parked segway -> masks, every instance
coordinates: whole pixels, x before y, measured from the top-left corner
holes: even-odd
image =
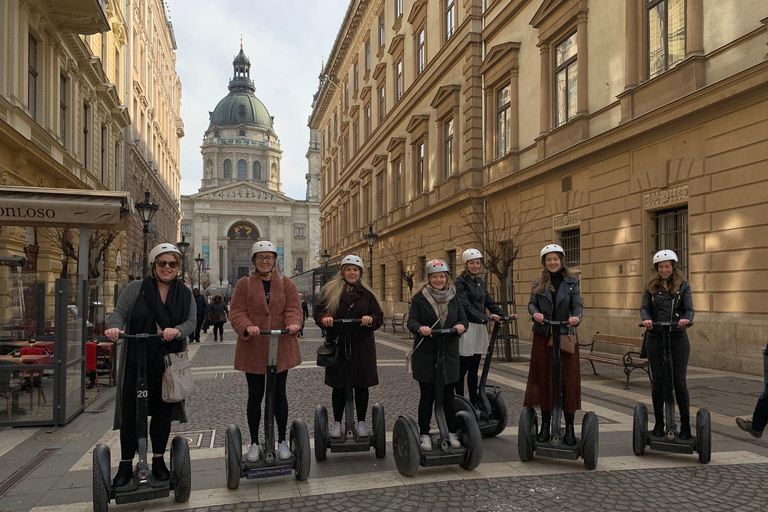
[[[434,408],[439,434],[432,435],[433,445],[438,448],[431,451],[421,450],[419,429],[412,417],[404,415],[399,417],[394,426],[393,433],[393,451],[398,471],[405,476],[413,476],[420,465],[426,467],[456,464],[467,470],[475,469],[480,463],[482,458],[482,437],[474,416],[465,410],[458,411],[456,415],[462,426],[456,433],[461,444],[460,448],[452,448],[444,408],[443,393],[437,392]],[[456,329],[432,329],[431,333],[438,344],[438,352],[436,370],[436,390],[442,390],[445,386],[445,346],[443,336],[455,333]]]
[[[377,458],[383,458],[386,454],[386,431],[384,409],[381,404],[375,403],[372,408],[372,435],[360,437],[354,426],[354,398],[353,384],[354,364],[352,356],[352,325],[362,325],[362,319],[337,319],[333,321],[334,326],[342,325],[344,332],[345,377],[345,419],[344,436],[337,438],[330,437],[329,433],[327,408],[323,405],[318,405],[315,410],[314,425],[314,449],[316,461],[325,461],[328,448],[332,453],[343,452],[353,452],[368,451],[373,446]]]
[[[655,436],[648,428],[648,414],[646,405],[641,403],[637,404],[634,409],[633,430],[633,450],[635,455],[642,456],[647,446],[654,450],[675,453],[692,454],[697,451],[699,462],[707,465],[711,459],[711,418],[708,409],[699,409],[696,416],[696,425],[695,434],[688,440],[680,439],[675,418],[675,408],[673,392],[674,373],[671,352],[671,331],[673,326],[678,324],[671,322],[653,322],[652,329],[661,331],[663,343],[663,388],[665,405],[664,412],[665,432],[663,436]],[[692,326],[694,322],[689,322],[688,327]]]
[[[136,409],[138,444],[138,460],[131,481],[124,486],[115,488],[112,485],[110,447],[100,442],[94,447],[92,469],[93,506],[94,512],[107,512],[110,500],[114,500],[116,504],[139,502],[168,497],[172,489],[177,503],[184,503],[188,501],[191,493],[191,467],[189,449],[187,439],[181,435],[175,436],[171,443],[170,460],[170,479],[163,481],[156,480],[148,468],[148,453],[147,432],[148,410],[147,355],[147,343],[149,339],[163,339],[159,334],[139,334],[135,335],[119,334],[119,338],[137,340],[137,405]]]
[[[576,460],[583,458],[585,467],[590,470],[594,470],[597,466],[598,459],[599,431],[598,419],[594,412],[587,412],[584,416],[582,424],[581,438],[577,437],[575,445],[566,445],[563,441],[563,431],[561,421],[563,415],[562,376],[562,358],[560,348],[560,325],[568,325],[568,321],[557,321],[544,319],[544,323],[552,326],[553,356],[553,404],[551,434],[548,440],[543,443],[536,441],[538,421],[535,409],[529,406],[524,407],[519,420],[518,437],[518,453],[521,461],[526,462],[532,460],[534,453],[543,457],[570,460]]]
[[[265,437],[263,457],[253,462],[247,461],[243,454],[242,438],[240,428],[236,425],[230,424],[226,431],[225,452],[225,464],[227,484],[228,489],[237,489],[241,478],[253,479],[287,475],[294,471],[297,480],[303,481],[308,478],[310,471],[310,447],[308,429],[303,419],[299,418],[293,420],[290,426],[289,443],[292,454],[290,459],[280,460],[277,455],[274,428],[274,410],[276,391],[276,377],[279,335],[288,333],[288,330],[260,330],[258,336],[270,336],[266,378],[265,401]]]
[[[494,386],[486,386],[491,363],[501,323],[511,321],[513,317],[502,316],[500,322],[496,322],[493,328],[477,390],[478,402],[477,410],[465,397],[458,395],[454,396],[455,407],[457,411],[463,410],[475,416],[478,426],[483,437],[493,437],[502,433],[507,424],[508,414],[506,405],[501,395],[501,388]]]

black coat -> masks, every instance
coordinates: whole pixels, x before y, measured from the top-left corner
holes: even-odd
[[[564,276],[554,301],[550,290],[546,289],[537,294],[535,290],[539,282],[538,278],[534,280],[528,305],[529,313],[533,316],[536,312],[544,315],[545,319],[559,321],[567,321],[570,316],[578,317],[581,322],[582,314],[582,304],[578,279]],[[533,322],[532,332],[545,337],[549,337],[549,325]],[[561,325],[561,334],[569,334],[567,325]]]
[[[436,367],[438,348],[438,343],[436,337],[426,337],[412,355],[413,378],[419,382],[432,383],[436,382]],[[437,321],[437,315],[426,297],[419,293],[412,300],[409,311],[408,328],[414,335],[414,348],[422,338],[418,329],[423,326],[431,327]],[[459,334],[452,334],[448,336],[443,336],[445,345],[445,385],[458,381],[460,377],[459,356]],[[444,328],[451,328],[457,324],[461,324],[468,329],[468,321],[464,310],[457,295],[448,304],[448,312]]]
[[[359,319],[365,316],[371,316],[373,320],[371,327],[357,326],[351,326],[352,354],[354,373],[352,384],[356,387],[370,387],[378,384],[377,361],[374,333],[383,323],[383,312],[374,295],[358,283],[351,292],[343,291],[341,295],[338,308],[333,318],[338,319],[350,318]],[[342,357],[339,366],[326,368],[325,375],[325,384],[333,388],[340,389],[344,388],[346,382],[344,348],[345,326],[336,326],[327,328],[321,326],[321,319],[328,315],[324,303],[317,303],[314,316],[316,324],[327,331],[327,340],[334,340],[338,342]]]
[[[478,277],[473,278],[469,273],[465,272],[456,279],[455,284],[458,296],[464,308],[468,321],[474,323],[487,323],[490,317],[485,314],[485,309],[489,310],[492,314],[503,315],[502,311],[498,304],[492,299],[487,290],[482,278]]]
[[[685,319],[692,321],[694,317],[691,289],[688,283],[684,281],[675,293],[671,294],[664,288],[652,294],[646,287],[642,299],[641,310],[641,316],[642,320],[651,320],[657,322],[664,322],[668,321],[676,323],[681,319]]]
[[[211,324],[222,323],[226,323],[228,316],[228,308],[225,302],[221,301],[222,302],[212,302],[209,306],[209,316]]]

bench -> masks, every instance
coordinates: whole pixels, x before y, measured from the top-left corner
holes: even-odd
[[[389,321],[392,327],[393,333],[396,332],[396,327],[399,326],[403,329],[404,334],[407,333],[405,325],[406,321],[406,313],[395,313]],[[388,322],[386,318],[383,325],[383,331],[386,331],[386,326]]]
[[[629,379],[632,372],[638,368],[646,372],[652,384],[653,381],[647,358],[640,358],[640,351],[643,341],[643,337],[632,337],[609,335],[596,332],[592,338],[592,342],[588,344],[580,343],[580,358],[589,361],[593,369],[594,375],[598,375],[595,368],[594,362],[623,366],[626,377],[626,384],[624,389],[629,389]],[[623,346],[629,348],[623,355],[614,353],[594,351],[595,343],[599,344]],[[589,347],[589,352],[582,349]]]

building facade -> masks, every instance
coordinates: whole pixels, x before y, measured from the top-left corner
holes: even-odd
[[[229,83],[229,92],[209,114],[210,123],[202,142],[203,179],[198,193],[182,197],[181,233],[191,245],[186,259],[187,273],[190,281],[197,285],[197,267],[193,260],[197,257],[202,258],[200,284],[210,292],[229,292],[238,279],[248,274],[252,268],[250,249],[254,241],[268,239],[278,247],[278,271],[285,276],[303,272],[317,265],[316,256],[319,239],[319,168],[311,163],[317,161],[318,144],[311,141],[307,156],[310,164],[307,176],[307,195],[303,201],[293,199],[282,193],[281,164],[282,151],[272,118],[264,104],[255,96],[255,86],[250,77],[250,62],[241,45],[240,51],[233,61],[234,74]]]
[[[494,240],[517,251],[510,277],[517,303],[524,309],[531,283],[541,270],[538,250],[547,243],[562,243],[568,264],[579,273],[585,309],[582,331],[637,336],[641,294],[653,270],[651,258],[658,249],[675,249],[695,294],[696,325],[691,334],[691,364],[755,373],[763,371],[759,351],[768,322],[768,272],[763,241],[768,224],[768,160],[768,61],[766,57],[768,6],[762,1],[724,2],[713,0],[438,0],[352,0],[325,67],[309,124],[321,134],[322,244],[335,259],[352,252],[367,258],[367,247],[361,235],[370,227],[380,235],[374,247],[373,281],[390,311],[404,310],[407,292],[397,269],[399,259],[420,278],[425,260],[440,257],[457,270],[462,250]]]

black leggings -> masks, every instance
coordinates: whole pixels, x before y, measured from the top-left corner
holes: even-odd
[[[455,385],[455,393],[464,397],[464,380],[466,375],[467,386],[469,395],[469,400],[473,405],[478,403],[477,393],[478,389],[478,371],[482,354],[474,354],[470,356],[460,356],[460,378]]]
[[[261,419],[261,405],[265,390],[265,375],[246,373],[248,388],[247,416],[252,443],[259,444],[258,435],[258,430]],[[276,392],[274,410],[275,420],[277,424],[278,436],[278,442],[283,442],[286,438],[286,433],[288,418],[288,405],[286,392],[287,370],[276,374]],[[265,431],[266,429],[266,417],[265,419]]]
[[[419,382],[420,390],[420,399],[418,409],[418,424],[421,435],[429,435],[433,407],[436,397],[436,387],[434,383]],[[453,396],[453,392],[455,387],[455,383],[445,385],[443,392],[444,394],[444,411],[448,426],[450,432],[455,432],[455,410]]]
[[[365,421],[369,397],[369,389],[365,387],[354,387],[354,396],[358,421]],[[332,391],[332,401],[334,420],[341,423],[345,407],[345,391],[343,388],[339,389],[334,388]]]
[[[222,322],[216,322],[218,323],[213,323],[213,330],[215,340],[217,337],[217,331],[218,333],[218,339],[219,341],[223,341],[223,327],[224,323]]]
[[[162,392],[161,388],[162,372],[159,368],[150,367],[147,372],[148,390],[148,413],[151,417],[149,432],[153,454],[161,456],[164,452],[170,435],[173,404],[169,404],[162,401]],[[137,396],[135,372],[126,370],[123,387],[121,391],[121,400],[122,420],[120,431],[121,460],[132,460],[138,449],[137,428]]]
[[[689,395],[686,380],[687,368],[690,352],[690,346],[686,332],[672,332],[671,337],[671,351],[674,379],[673,386],[681,418],[689,418]],[[661,333],[649,331],[646,340],[647,353],[653,379],[652,390],[652,399],[657,423],[663,421],[664,413],[664,395],[663,342]]]

